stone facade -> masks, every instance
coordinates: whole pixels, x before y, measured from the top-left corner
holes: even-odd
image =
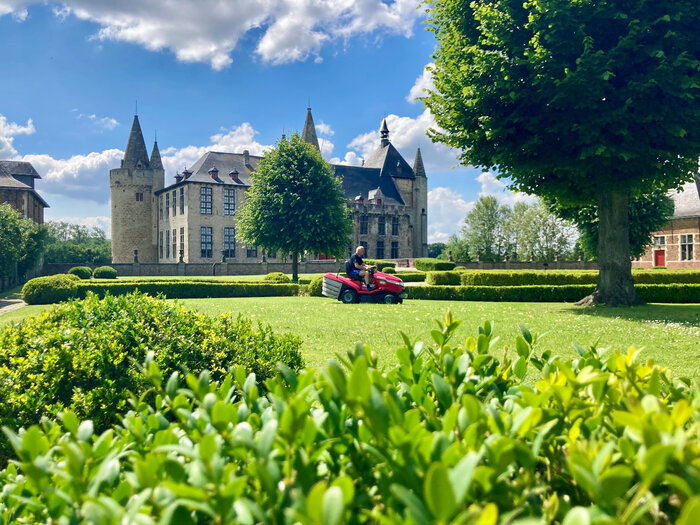
[[[670,269],[700,269],[700,176],[696,176],[696,181],[686,184],[681,191],[671,193],[675,208],[674,216],[664,229],[654,233],[652,243],[647,249],[643,256],[632,263],[633,267],[640,268],[650,268],[656,266],[664,266]]]
[[[150,160],[147,155],[138,118],[135,117],[122,166],[109,172],[112,197],[112,246],[114,263],[132,263],[137,249],[139,263],[185,264],[214,264],[224,260],[230,263],[282,263],[282,254],[264,254],[262,249],[243,246],[235,239],[235,211],[244,203],[246,191],[252,183],[250,176],[261,158],[248,153],[207,152],[190,169],[175,175],[173,183],[164,188],[164,173],[156,143]],[[392,259],[422,257],[427,255],[427,181],[419,149],[412,168],[391,144],[388,138],[389,132],[384,121],[382,129],[382,141],[377,151],[367,159],[363,167],[334,165],[335,175],[340,177],[348,202],[348,214],[355,224],[348,245],[348,256],[360,243],[368,248],[366,257]],[[302,138],[318,148],[318,142],[310,109],[308,108]],[[306,254],[309,260],[322,259],[324,254]]]
[[[44,224],[44,210],[48,205],[35,190],[35,180],[42,178],[30,163],[17,161],[0,161],[0,204],[9,203],[13,208],[21,213],[24,218],[32,219],[36,224]]]

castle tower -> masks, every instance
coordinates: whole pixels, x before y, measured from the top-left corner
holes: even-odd
[[[307,113],[305,122],[301,137],[304,142],[311,144],[317,148],[320,152],[320,148],[310,107],[307,108]]]
[[[421,148],[417,148],[413,169],[415,175],[414,186],[414,198],[416,218],[416,226],[414,230],[415,241],[414,246],[416,250],[420,250],[419,257],[427,257],[428,250],[427,231],[427,178],[420,149]]]
[[[137,114],[135,115],[124,156],[119,167],[110,171],[112,249],[112,263],[133,263],[136,249],[139,263],[157,262],[157,253],[156,249],[157,207],[154,192],[164,187],[164,172],[156,143],[150,160],[148,155]]]

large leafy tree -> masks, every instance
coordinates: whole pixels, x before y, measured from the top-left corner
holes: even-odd
[[[44,259],[45,263],[86,263],[98,265],[111,263],[111,244],[103,230],[97,227],[90,227],[62,221],[51,221],[47,223],[48,233],[48,242]]]
[[[46,228],[38,225],[30,219],[23,218],[21,214],[8,204],[0,204],[0,278],[8,278],[13,280],[17,277],[23,277],[27,271],[32,269],[38,264],[44,251],[48,233]]]
[[[329,255],[344,253],[347,249],[352,226],[347,216],[347,201],[342,190],[340,180],[335,177],[331,166],[323,160],[317,148],[303,141],[296,133],[288,139],[284,138],[271,150],[266,153],[251,176],[252,184],[237,218],[237,236],[245,245],[260,246],[272,252],[292,253],[293,282],[298,281],[298,259],[305,251],[325,253]]]
[[[628,226],[630,199],[639,195],[677,187],[697,171],[700,152],[700,40],[697,36],[700,3],[695,0],[435,0],[428,0],[431,27],[438,41],[433,72],[434,90],[424,99],[440,127],[432,132],[433,139],[462,150],[461,160],[465,163],[494,169],[500,177],[510,177],[514,189],[554,199],[565,205],[595,205],[599,221],[598,249],[600,272],[596,292],[582,303],[631,304],[640,302],[632,283]]]
[[[498,262],[503,261],[504,257],[509,254],[512,248],[510,239],[505,226],[511,213],[510,207],[506,205],[501,205],[494,196],[481,196],[476,202],[473,208],[467,215],[461,232],[471,260],[480,260],[486,262]]]
[[[570,223],[552,213],[544,202],[539,199],[534,203],[518,202],[513,206],[513,210],[506,225],[506,229],[514,247],[512,257],[520,261],[527,261],[531,258],[538,261],[552,261],[556,258],[561,260],[571,256],[577,235],[576,228]]]

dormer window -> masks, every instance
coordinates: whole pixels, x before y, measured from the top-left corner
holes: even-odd
[[[218,174],[219,172],[217,168],[216,167],[212,167],[208,172],[210,175],[212,179],[218,179]]]
[[[229,174],[229,175],[233,181],[238,181],[239,179],[239,172],[234,168]]]
[[[396,170],[397,174],[401,174],[402,172],[402,167],[400,161],[397,161]]]
[[[382,199],[380,198],[377,199],[377,204],[380,205],[382,204]]]

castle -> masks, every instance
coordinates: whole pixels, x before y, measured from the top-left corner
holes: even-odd
[[[119,168],[110,170],[112,251],[112,263],[128,263],[136,261],[144,263],[201,263],[231,260],[250,262],[279,259],[282,254],[265,253],[257,247],[240,246],[236,241],[234,220],[237,207],[243,203],[246,191],[251,185],[250,176],[262,157],[249,154],[208,151],[189,169],[175,175],[172,184],[165,186],[165,174],[156,140],[149,157],[137,115],[135,115],[124,157]],[[348,201],[348,215],[353,221],[353,230],[348,243],[348,257],[355,246],[364,245],[367,257],[383,259],[413,258],[427,256],[427,178],[419,148],[412,167],[389,141],[389,131],[384,120],[381,130],[381,139],[376,151],[365,160],[362,166],[332,165],[336,175],[342,178],[342,186]],[[302,137],[305,141],[319,148],[313,117],[308,107]],[[312,259],[323,258],[323,254],[306,254]]]

